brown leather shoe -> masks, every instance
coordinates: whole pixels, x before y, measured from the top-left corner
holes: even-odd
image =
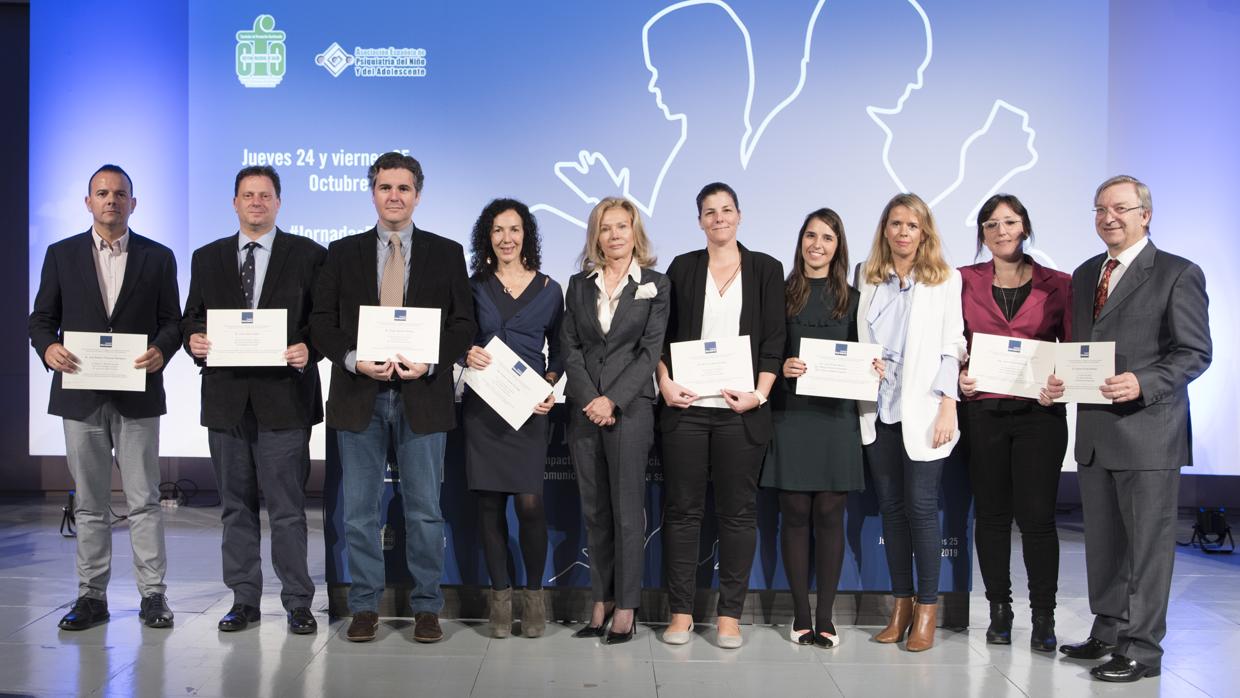
[[[375,639],[379,618],[375,611],[359,611],[354,614],[351,622],[346,632],[346,639],[352,642],[367,642]]]
[[[874,637],[875,641],[886,644],[899,643],[904,637],[905,631],[909,628],[913,617],[913,597],[901,597],[894,599],[893,611],[887,626]]]
[[[920,652],[930,649],[934,644],[934,635],[937,624],[937,604],[922,604],[918,603],[914,605],[912,626],[909,632],[906,648],[911,652]]]
[[[437,614],[428,612],[415,613],[414,640],[420,643],[432,643],[440,641],[443,637],[443,632],[441,628]]]

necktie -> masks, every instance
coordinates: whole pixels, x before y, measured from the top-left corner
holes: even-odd
[[[1114,259],[1108,259],[1106,265],[1095,294],[1093,313],[1093,320],[1097,319],[1108,297],[1110,278],[1113,271],[1119,264],[1118,260]]]
[[[256,275],[255,264],[255,249],[259,247],[259,243],[252,241],[244,246],[246,253],[245,258],[241,266],[241,285],[246,307],[251,308],[255,308],[255,279]]]
[[[403,304],[404,286],[404,260],[402,250],[402,243],[398,233],[392,232],[389,237],[389,253],[384,266],[380,287],[380,305],[398,307]]]

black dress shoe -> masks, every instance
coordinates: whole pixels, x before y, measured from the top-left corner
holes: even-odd
[[[243,604],[234,604],[218,623],[218,629],[223,632],[235,632],[245,630],[250,623],[260,621],[261,617],[260,608]]]
[[[295,634],[311,634],[317,632],[317,622],[308,607],[297,607],[288,612],[288,625],[289,631]]]
[[[58,623],[58,627],[63,630],[76,631],[84,630],[109,621],[109,615],[106,600],[98,599],[82,596],[75,601],[71,609]]]
[[[1052,652],[1056,648],[1057,640],[1055,633],[1055,624],[1053,612],[1048,610],[1039,610],[1035,609],[1032,613],[1032,628],[1030,642],[1032,650],[1044,652]]]
[[[1010,603],[998,602],[990,602],[990,624],[986,633],[986,644],[1011,645],[1011,633],[1014,614]]]
[[[636,625],[636,619],[634,618],[627,633],[616,633],[609,630],[603,640],[601,644],[610,645],[621,644],[631,641],[635,635]]]
[[[1091,636],[1087,640],[1080,643],[1063,645],[1058,648],[1060,652],[1071,658],[1092,660],[1099,659],[1113,652],[1117,646],[1106,643]]]
[[[143,598],[140,604],[139,619],[143,620],[146,626],[152,628],[167,628],[173,626],[174,615],[167,603],[166,595],[159,593],[153,593]]]
[[[1160,676],[1160,667],[1149,666],[1115,653],[1111,660],[1090,670],[1090,674],[1098,680],[1110,682],[1134,682],[1142,678]]]

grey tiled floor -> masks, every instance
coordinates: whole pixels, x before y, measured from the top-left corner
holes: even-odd
[[[1134,685],[1105,685],[1088,679],[1088,664],[1028,650],[1028,608],[1019,605],[1013,646],[997,647],[985,644],[986,607],[980,591],[974,594],[968,631],[939,631],[934,649],[918,655],[868,641],[875,628],[841,627],[844,645],[833,651],[794,646],[785,639],[785,627],[745,626],[746,645],[738,652],[715,648],[712,628],[703,628],[687,647],[662,645],[656,627],[642,626],[634,643],[613,647],[571,638],[572,626],[551,625],[546,638],[491,640],[480,622],[445,621],[446,640],[434,645],[415,645],[408,621],[387,619],[376,642],[358,646],[343,640],[344,622],[326,617],[323,586],[318,593],[320,631],[311,637],[287,634],[276,588],[263,601],[264,621],[243,633],[221,634],[215,624],[231,603],[231,596],[219,581],[218,509],[181,509],[168,511],[169,597],[177,616],[173,630],[148,630],[139,625],[126,527],[116,527],[109,623],[81,633],[60,632],[55,625],[77,590],[73,577],[74,542],[58,536],[59,500],[0,500],[0,695],[81,696],[404,696],[678,696],[683,698],[737,696],[920,696],[1236,696],[1239,674],[1228,650],[1240,645],[1240,555],[1211,557],[1182,548],[1178,554],[1163,675]],[[1089,622],[1080,524],[1063,520],[1058,633],[1061,640],[1074,641],[1087,636]],[[311,514],[311,572],[318,581],[323,579],[320,509]],[[1023,569],[1015,564],[1013,588],[1024,588]],[[1181,539],[1187,539],[1188,524],[1182,521]],[[275,581],[268,565],[265,578]]]

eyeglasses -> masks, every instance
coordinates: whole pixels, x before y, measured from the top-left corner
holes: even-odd
[[[1122,216],[1132,211],[1144,208],[1145,207],[1139,204],[1134,206],[1118,205],[1108,208],[1099,206],[1092,209],[1095,217],[1100,218],[1104,217],[1108,211],[1118,217]]]
[[[992,220],[986,221],[982,223],[983,230],[987,232],[994,232],[998,230],[1001,224],[1006,230],[1014,230],[1022,226],[1022,221],[1018,219],[1007,219],[1002,221]]]

